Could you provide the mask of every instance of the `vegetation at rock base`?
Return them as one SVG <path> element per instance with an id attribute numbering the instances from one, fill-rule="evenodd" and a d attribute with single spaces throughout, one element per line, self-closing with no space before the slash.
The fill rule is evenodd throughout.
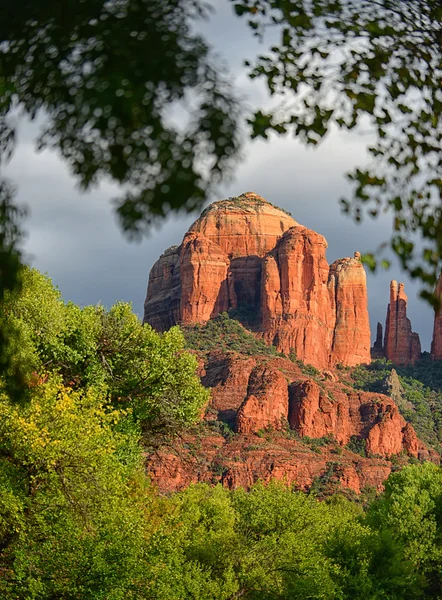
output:
<path id="1" fill-rule="evenodd" d="M 21 361 L 26 387 L 17 387 L 13 368 L 0 381 L 0 598 L 7 600 L 123 600 L 229 600 L 240 597 L 249 600 L 267 598 L 360 600 L 439 598 L 442 567 L 441 543 L 442 469 L 431 463 L 409 466 L 389 476 L 383 495 L 367 490 L 360 499 L 343 492 L 338 484 L 339 462 L 329 462 L 325 473 L 314 481 L 309 496 L 279 482 L 231 491 L 219 485 L 197 484 L 169 496 L 160 496 L 147 478 L 143 462 L 145 449 L 195 423 L 208 396 L 195 374 L 197 363 L 194 355 L 184 351 L 184 337 L 177 327 L 162 336 L 141 325 L 126 304 L 80 308 L 63 300 L 48 278 L 28 268 L 21 273 L 22 292 L 7 294 L 1 308 L 5 321 L 18 332 L 19 345 L 13 361 Z M 326 437 L 318 444 L 333 444 Z M 225 469 L 214 459 L 214 468 Z"/>
<path id="2" fill-rule="evenodd" d="M 222 313 L 205 324 L 183 328 L 185 338 L 189 347 L 204 352 L 208 352 L 216 350 L 225 351 L 235 351 L 247 355 L 259 355 L 278 356 L 279 354 L 273 346 L 266 345 L 263 341 L 258 339 L 237 320 L 230 317 L 228 313 Z"/>
<path id="3" fill-rule="evenodd" d="M 374 361 L 369 365 L 362 365 L 351 369 L 351 380 L 356 388 L 374 392 L 380 392 L 390 395 L 391 391 L 387 381 L 393 369 L 397 372 L 400 389 L 399 396 L 394 398 L 404 418 L 413 425 L 419 437 L 440 453 L 442 449 L 442 369 L 441 361 L 433 361 L 428 353 L 424 353 L 421 359 L 415 363 L 405 366 L 394 365 L 384 359 Z"/>

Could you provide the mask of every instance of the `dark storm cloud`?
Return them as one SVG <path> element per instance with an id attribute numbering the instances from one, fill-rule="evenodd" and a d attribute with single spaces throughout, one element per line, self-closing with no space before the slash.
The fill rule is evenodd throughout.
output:
<path id="1" fill-rule="evenodd" d="M 137 314 L 141 314 L 149 271 L 153 263 L 165 248 L 180 241 L 194 217 L 169 219 L 140 244 L 128 243 L 116 224 L 109 200 L 118 194 L 118 189 L 107 184 L 86 194 L 80 194 L 66 168 L 54 153 L 35 154 L 31 141 L 36 136 L 36 127 L 23 122 L 20 129 L 20 144 L 7 174 L 19 187 L 18 199 L 30 207 L 30 215 L 25 224 L 29 234 L 26 244 L 30 262 L 40 270 L 48 273 L 67 299 L 82 305 L 100 302 L 108 306 L 118 300 L 132 301 Z M 344 135 L 333 132 L 317 150 L 306 149 L 293 139 L 275 139 L 248 144 L 245 150 L 246 158 L 237 170 L 235 180 L 220 191 L 219 198 L 251 190 L 290 211 L 298 222 L 323 234 L 328 242 L 328 262 L 351 255 L 356 250 L 363 252 L 373 250 L 391 234 L 390 218 L 356 225 L 340 213 L 338 199 L 350 192 L 343 174 L 366 161 L 365 147 L 369 141 L 367 136 Z M 201 28 L 212 44 L 231 66 L 240 95 L 252 106 L 269 100 L 263 86 L 249 81 L 241 67 L 243 58 L 252 56 L 263 49 L 250 35 L 242 21 L 232 16 L 227 2 L 215 3 L 222 8 L 212 20 Z M 432 326 L 432 313 L 429 307 L 416 298 L 416 286 L 403 277 L 397 267 L 368 278 L 369 301 L 372 333 L 378 320 L 384 322 L 391 278 L 405 281 L 409 302 L 409 314 L 415 331 L 420 332 L 424 349 L 429 349 Z"/>

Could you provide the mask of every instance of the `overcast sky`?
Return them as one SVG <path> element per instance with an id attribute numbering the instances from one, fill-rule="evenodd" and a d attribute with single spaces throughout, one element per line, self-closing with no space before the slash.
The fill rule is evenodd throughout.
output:
<path id="1" fill-rule="evenodd" d="M 196 216 L 169 219 L 141 243 L 129 243 L 119 231 L 110 204 L 110 199 L 118 194 L 118 189 L 106 183 L 86 194 L 80 193 L 64 165 L 55 154 L 47 151 L 37 154 L 33 144 L 38 128 L 22 122 L 19 128 L 19 145 L 5 174 L 18 185 L 18 201 L 28 206 L 29 215 L 25 222 L 27 237 L 25 246 L 28 262 L 51 277 L 66 299 L 84 305 L 100 302 L 107 306 L 118 300 L 132 301 L 135 312 L 141 315 L 150 267 L 165 248 L 173 244 L 180 243 L 185 232 Z M 248 191 L 253 191 L 289 211 L 298 222 L 324 235 L 329 245 L 327 257 L 330 263 L 338 258 L 353 255 L 354 251 L 374 251 L 379 243 L 388 239 L 391 231 L 390 219 L 367 221 L 360 225 L 341 215 L 338 200 L 349 192 L 344 174 L 356 165 L 363 165 L 367 158 L 365 150 L 370 138 L 366 133 L 346 134 L 332 132 L 319 148 L 307 149 L 292 139 L 273 138 L 267 142 L 260 141 L 246 144 L 245 158 L 236 171 L 234 180 L 221 190 L 218 199 Z M 220 0 L 217 12 L 202 28 L 212 45 L 228 64 L 240 93 L 252 105 L 262 105 L 268 99 L 261 83 L 249 81 L 242 66 L 242 60 L 264 50 L 252 37 L 242 21 L 233 15 L 227 0 Z M 391 279 L 403 280 L 409 299 L 408 313 L 414 330 L 420 334 L 423 349 L 430 350 L 433 320 L 432 310 L 417 297 L 417 286 L 406 277 L 396 265 L 388 271 L 368 276 L 368 286 L 371 327 L 374 336 L 377 321 L 384 323 Z"/>

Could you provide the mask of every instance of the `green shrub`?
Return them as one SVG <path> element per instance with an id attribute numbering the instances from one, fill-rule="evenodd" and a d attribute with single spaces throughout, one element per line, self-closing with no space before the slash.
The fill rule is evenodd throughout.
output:
<path id="1" fill-rule="evenodd" d="M 362 456 L 363 457 L 367 457 L 366 450 L 366 439 L 362 438 L 358 436 L 354 435 L 355 436 L 351 436 L 350 441 L 347 443 L 346 448 L 351 451 Z"/>
<path id="2" fill-rule="evenodd" d="M 354 388 L 379 393 L 387 393 L 386 380 L 394 367 L 397 372 L 402 389 L 401 393 L 402 401 L 397 402 L 399 410 L 406 421 L 412 424 L 420 438 L 438 452 L 442 452 L 442 361 L 433 361 L 428 353 L 423 353 L 422 358 L 412 365 L 399 366 L 383 359 L 374 361 L 369 365 L 360 365 L 350 370 Z"/>
<path id="3" fill-rule="evenodd" d="M 183 328 L 184 334 L 188 347 L 204 352 L 209 352 L 214 350 L 229 351 L 235 351 L 242 354 L 250 355 L 280 356 L 274 346 L 267 346 L 263 341 L 258 339 L 242 325 L 236 320 L 232 318 L 226 313 L 222 313 L 204 325 L 198 325 Z"/>

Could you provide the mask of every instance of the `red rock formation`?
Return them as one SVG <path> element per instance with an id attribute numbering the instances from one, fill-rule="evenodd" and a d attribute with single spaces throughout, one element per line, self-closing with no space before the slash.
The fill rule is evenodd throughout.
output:
<path id="1" fill-rule="evenodd" d="M 327 284 L 329 269 L 325 255 L 327 244 L 324 237 L 304 227 L 297 226 L 290 229 L 281 238 L 274 251 L 268 254 L 264 260 L 262 280 L 262 325 L 263 337 L 266 342 L 275 345 L 278 350 L 287 354 L 293 351 L 297 358 L 320 367 L 329 366 L 335 317 Z"/>
<path id="2" fill-rule="evenodd" d="M 199 323 L 204 323 L 214 316 L 229 309 L 229 292 L 227 279 L 229 260 L 221 248 L 216 244 L 203 236 L 196 233 L 188 233 L 185 237 L 181 247 L 180 260 L 181 285 L 180 322 L 185 325 Z"/>
<path id="3" fill-rule="evenodd" d="M 383 346 L 383 329 L 382 324 L 378 321 L 377 328 L 376 339 L 373 346 L 371 350 L 371 357 L 374 359 L 379 359 L 385 357 L 385 354 Z"/>
<path id="4" fill-rule="evenodd" d="M 366 279 L 366 275 L 360 259 L 360 253 L 356 252 L 353 258 L 346 258 L 336 261 L 331 265 L 328 284 L 332 294 L 336 315 L 331 352 L 331 363 L 352 366 L 357 364 L 370 362 L 370 328 L 368 310 L 368 303 Z"/>
<path id="5" fill-rule="evenodd" d="M 408 299 L 404 291 L 404 284 L 391 281 L 390 286 L 390 302 L 388 306 L 385 330 L 384 349 L 386 358 L 396 364 L 409 364 L 414 362 L 420 357 L 421 349 L 419 337 L 417 333 L 412 332 L 411 323 L 407 316 L 407 303 Z"/>
<path id="6" fill-rule="evenodd" d="M 379 321 L 377 324 L 377 333 L 375 342 L 373 348 L 377 350 L 383 350 L 383 329 L 382 325 Z"/>
<path id="7" fill-rule="evenodd" d="M 431 355 L 434 360 L 442 360 L 442 307 L 440 307 L 435 313 L 432 344 L 431 347 Z M 442 302 L 442 274 L 438 280 L 435 292 L 437 298 L 439 298 Z"/>
<path id="8" fill-rule="evenodd" d="M 255 256 L 262 257 L 269 251 L 273 249 L 280 236 L 291 227 L 296 226 L 297 222 L 287 213 L 273 205 L 263 198 L 252 192 L 247 192 L 237 197 L 212 203 L 209 207 L 204 210 L 199 219 L 189 228 L 189 232 L 196 232 L 201 234 L 209 240 L 217 244 L 230 259 L 241 257 Z"/>
<path id="9" fill-rule="evenodd" d="M 237 411 L 246 397 L 247 393 L 250 375 L 256 364 L 256 359 L 245 357 L 235 354 L 223 355 L 225 354 L 215 352 L 210 354 L 208 358 L 204 376 L 201 381 L 206 387 L 210 387 L 212 392 L 211 406 L 218 414 L 221 420 L 228 423 L 233 427 L 235 423 Z"/>
<path id="10" fill-rule="evenodd" d="M 146 298 L 144 306 L 144 322 L 147 322 L 158 331 L 164 331 L 168 329 L 179 321 L 180 317 L 181 284 L 180 269 L 180 246 L 172 246 L 163 253 L 153 266 L 150 272 Z"/>
<path id="11" fill-rule="evenodd" d="M 368 485 L 380 490 L 392 467 L 389 457 L 396 455 L 395 460 L 406 463 L 406 455 L 437 461 L 439 457 L 417 438 L 412 426 L 404 421 L 393 401 L 385 395 L 352 390 L 334 377 L 331 381 L 325 372 L 321 382 L 306 378 L 297 365 L 287 359 L 258 356 L 245 357 L 232 353 L 213 352 L 207 357 L 203 378 L 204 384 L 212 386 L 212 400 L 206 419 L 208 423 L 205 434 L 185 437 L 172 452 L 170 448 L 155 453 L 148 462 L 148 469 L 154 482 L 165 492 L 184 488 L 192 482 L 203 481 L 213 483 L 219 482 L 231 488 L 240 486 L 248 488 L 258 480 L 266 482 L 272 479 L 279 479 L 307 490 L 315 480 L 329 479 L 358 493 Z M 237 424 L 238 435 L 226 439 L 210 430 L 215 413 L 222 420 Z M 366 440 L 367 459 L 355 454 L 346 447 L 352 436 Z M 329 436 L 331 441 L 315 451 L 303 442 L 303 438 L 323 438 Z M 287 415 L 291 427 L 300 435 L 295 439 L 283 431 L 277 431 Z M 256 436 L 252 432 L 267 429 L 264 435 Z"/>
<path id="12" fill-rule="evenodd" d="M 306 491 L 310 488 L 314 481 L 328 476 L 331 469 L 333 470 L 333 479 L 358 493 L 367 486 L 381 491 L 385 480 L 392 470 L 392 465 L 388 460 L 380 458 L 364 458 L 344 449 L 337 456 L 332 447 L 325 447 L 320 454 L 310 450 L 300 442 L 289 440 L 277 434 L 269 441 L 250 434 L 236 436 L 230 443 L 220 436 L 210 435 L 197 439 L 189 437 L 182 440 L 182 444 L 176 447 L 175 452 L 159 451 L 152 456 L 148 463 L 148 471 L 154 483 L 164 492 L 172 492 L 186 488 L 189 484 L 199 482 L 220 483 L 226 487 L 233 489 L 238 487 L 249 488 L 258 481 L 266 483 L 274 479 L 280 480 Z M 189 448 L 198 448 L 198 452 L 190 452 Z"/>
<path id="13" fill-rule="evenodd" d="M 410 455 L 417 456 L 419 451 L 416 435 L 412 426 L 406 423 L 392 400 L 384 395 L 360 391 L 349 392 L 322 390 L 314 380 L 308 380 L 298 384 L 291 386 L 289 421 L 291 428 L 296 430 L 303 436 L 318 438 L 331 435 L 342 445 L 347 444 L 353 436 L 366 439 L 366 448 L 368 453 L 386 457 L 405 451 Z"/>
<path id="14" fill-rule="evenodd" d="M 165 253 L 151 270 L 143 320 L 161 331 L 176 323 L 188 324 L 203 323 L 224 311 L 239 308 L 254 315 L 259 335 L 285 353 L 294 352 L 298 358 L 319 368 L 326 368 L 337 364 L 352 365 L 370 361 L 369 348 L 370 334 L 369 330 L 365 273 L 358 256 L 338 261 L 329 267 L 326 258 L 327 243 L 323 236 L 298 224 L 287 214 L 255 194 L 249 193 L 210 205 L 190 228 L 181 246 Z"/>
<path id="15" fill-rule="evenodd" d="M 236 419 L 236 431 L 239 433 L 253 433 L 270 427 L 275 430 L 279 430 L 283 428 L 284 424 L 287 420 L 288 412 L 288 386 L 286 378 L 279 370 L 266 367 L 256 367 L 252 372 L 249 378 L 247 396 L 238 411 Z"/>
<path id="16" fill-rule="evenodd" d="M 212 386 L 212 397 L 211 406 L 222 415 L 223 419 L 228 415 L 232 424 L 236 414 L 236 428 L 239 433 L 251 433 L 270 426 L 274 430 L 280 429 L 284 418 L 288 420 L 290 428 L 298 432 L 301 437 L 316 438 L 331 436 L 341 445 L 346 445 L 353 436 L 367 440 L 367 451 L 378 456 L 390 456 L 404 451 L 413 456 L 427 456 L 427 450 L 424 444 L 418 441 L 412 426 L 406 423 L 393 400 L 386 395 L 350 389 L 336 381 L 331 381 L 325 374 L 320 384 L 313 379 L 305 377 L 296 365 L 287 359 L 280 358 L 270 359 L 261 357 L 241 358 L 235 354 L 226 356 L 221 353 L 211 353 L 207 360 L 204 383 Z"/>

